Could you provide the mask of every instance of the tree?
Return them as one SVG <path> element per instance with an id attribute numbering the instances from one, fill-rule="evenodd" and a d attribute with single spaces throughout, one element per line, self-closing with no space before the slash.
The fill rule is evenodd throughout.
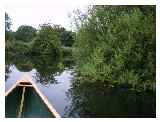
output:
<path id="1" fill-rule="evenodd" d="M 25 41 L 23 42 L 28 42 L 32 41 L 32 40 L 36 35 L 36 29 L 31 26 L 27 25 L 21 25 L 17 30 L 15 34 L 15 39 L 18 40 Z"/>
<path id="2" fill-rule="evenodd" d="M 44 24 L 40 26 L 40 30 L 38 30 L 37 35 L 34 40 L 33 46 L 32 47 L 32 51 L 36 54 L 45 55 L 49 55 L 54 57 L 58 57 L 57 58 L 61 55 L 61 50 L 60 35 L 55 26 L 51 26 L 50 24 Z"/>
<path id="3" fill-rule="evenodd" d="M 62 45 L 70 47 L 73 45 L 74 41 L 74 34 L 76 34 L 70 31 L 66 31 L 66 30 L 62 32 L 61 35 L 61 41 Z"/>
<path id="4" fill-rule="evenodd" d="M 89 8 L 87 16 L 83 19 L 78 21 L 77 34 L 75 44 L 75 55 L 77 63 L 78 71 L 81 76 L 88 79 L 93 82 L 97 81 L 101 81 L 102 83 L 131 84 L 134 89 L 141 90 L 145 90 L 150 89 L 155 90 L 155 43 L 155 6 L 93 6 Z M 81 16 L 80 14 L 77 16 Z"/>

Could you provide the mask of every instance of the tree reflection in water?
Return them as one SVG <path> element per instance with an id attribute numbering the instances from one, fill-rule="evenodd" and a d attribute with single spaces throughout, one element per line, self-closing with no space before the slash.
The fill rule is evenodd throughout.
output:
<path id="1" fill-rule="evenodd" d="M 83 82 L 79 79 L 79 80 L 76 79 L 72 84 L 72 88 L 69 90 L 67 94 L 68 98 L 71 102 L 70 106 L 67 106 L 65 110 L 66 115 L 64 116 L 73 117 L 123 117 L 155 117 L 156 115 L 156 103 L 155 105 L 156 98 L 155 94 L 149 91 L 147 92 L 138 92 L 133 90 L 128 87 L 124 86 L 117 86 L 115 87 L 104 84 L 98 82 L 96 83 L 92 83 L 87 81 Z"/>
<path id="2" fill-rule="evenodd" d="M 34 69 L 36 69 L 36 71 L 33 77 L 36 81 L 37 82 L 39 82 L 44 85 L 51 84 L 56 84 L 58 83 L 56 79 L 55 80 L 55 76 L 59 75 L 63 70 L 63 64 L 61 60 L 57 58 L 54 58 L 49 55 L 37 56 L 15 56 L 7 55 L 6 68 L 6 81 L 8 78 L 10 73 L 9 68 L 11 65 L 15 65 L 18 70 L 22 72 L 29 72 L 33 70 Z"/>
<path id="3" fill-rule="evenodd" d="M 33 57 L 33 60 L 32 60 L 34 64 L 34 67 L 37 71 L 34 77 L 38 83 L 39 81 L 40 83 L 45 85 L 48 84 L 54 84 L 52 83 L 56 84 L 58 83 L 55 77 L 56 76 L 60 74 L 63 70 L 63 66 L 61 65 L 63 65 L 60 60 L 57 59 L 59 58 L 54 58 L 47 55 L 39 57 Z"/>

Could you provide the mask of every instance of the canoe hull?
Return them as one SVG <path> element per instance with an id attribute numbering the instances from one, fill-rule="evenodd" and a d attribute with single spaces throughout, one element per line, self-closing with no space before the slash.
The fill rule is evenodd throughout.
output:
<path id="1" fill-rule="evenodd" d="M 24 96 L 23 110 L 21 114 L 21 117 L 26 118 L 50 118 L 54 117 L 52 113 L 50 112 L 48 108 L 37 93 L 36 92 L 33 87 L 26 87 L 25 93 Z M 5 102 L 6 100 L 5 109 L 5 114 L 7 118 L 16 118 L 18 115 L 19 110 L 21 102 L 23 87 L 21 86 L 17 86 L 17 87 L 13 89 L 11 93 L 7 96 L 6 95 Z"/>

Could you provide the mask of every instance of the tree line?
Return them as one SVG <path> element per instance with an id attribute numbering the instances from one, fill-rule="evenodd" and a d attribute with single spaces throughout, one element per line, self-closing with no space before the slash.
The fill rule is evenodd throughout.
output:
<path id="1" fill-rule="evenodd" d="M 21 55 L 28 54 L 38 54 L 36 55 L 43 54 L 48 54 L 61 55 L 61 53 L 60 49 L 64 47 L 70 47 L 73 45 L 75 36 L 75 33 L 71 31 L 69 31 L 59 25 L 49 24 L 50 23 L 40 25 L 39 28 L 40 29 L 37 29 L 29 25 L 20 25 L 16 31 L 12 31 L 11 29 L 11 25 L 12 25 L 11 19 L 7 13 L 5 13 L 5 30 L 6 36 L 5 34 L 6 46 L 6 51 L 7 53 L 11 53 L 13 52 L 16 54 L 23 54 Z"/>

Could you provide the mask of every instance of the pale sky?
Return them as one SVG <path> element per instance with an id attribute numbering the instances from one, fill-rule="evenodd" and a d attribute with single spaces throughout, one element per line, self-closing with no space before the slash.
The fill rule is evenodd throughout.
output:
<path id="1" fill-rule="evenodd" d="M 30 25 L 36 28 L 38 28 L 39 24 L 47 23 L 51 23 L 60 25 L 64 27 L 68 30 L 71 30 L 71 20 L 68 16 L 70 12 L 71 15 L 75 9 L 79 8 L 83 11 L 85 11 L 87 6 L 88 5 L 82 5 L 60 4 L 46 3 L 44 4 L 16 4 L 8 5 L 8 3 L 5 7 L 5 13 L 6 11 L 9 15 L 12 21 L 12 25 L 11 29 L 14 31 L 16 31 L 19 26 L 22 25 Z"/>

